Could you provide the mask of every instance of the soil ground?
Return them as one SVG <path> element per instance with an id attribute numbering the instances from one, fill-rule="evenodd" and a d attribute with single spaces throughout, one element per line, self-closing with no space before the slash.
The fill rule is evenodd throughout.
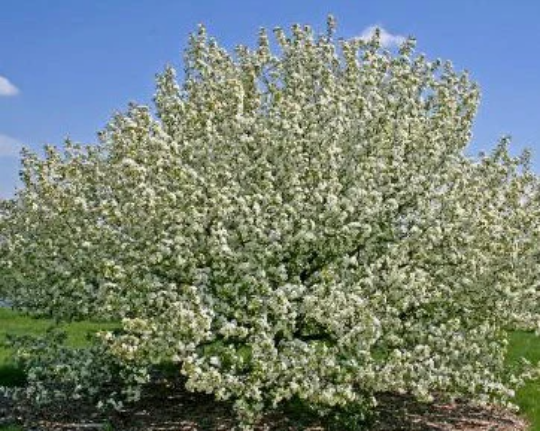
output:
<path id="1" fill-rule="evenodd" d="M 225 431 L 234 429 L 235 421 L 230 404 L 215 402 L 211 396 L 189 393 L 183 390 L 180 383 L 166 383 L 154 383 L 138 403 L 128 406 L 125 410 L 106 416 L 98 412 L 90 405 L 75 402 L 68 405 L 59 405 L 38 411 L 29 407 L 15 406 L 5 398 L 0 400 L 0 424 L 15 423 L 19 424 L 23 430 L 32 431 L 183 431 Z M 510 412 L 494 407 L 482 408 L 459 402 L 451 404 L 443 403 L 421 404 L 409 397 L 388 394 L 380 397 L 380 403 L 372 420 L 363 427 L 367 431 L 426 431 L 430 430 L 447 431 L 453 430 L 466 431 L 522 431 L 527 429 L 527 425 L 523 419 Z M 340 427 L 306 412 L 297 410 L 277 411 L 266 416 L 258 426 L 256 431 L 342 431 Z"/>

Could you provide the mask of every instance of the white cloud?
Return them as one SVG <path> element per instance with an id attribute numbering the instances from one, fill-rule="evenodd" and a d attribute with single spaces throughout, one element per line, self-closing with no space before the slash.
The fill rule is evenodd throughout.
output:
<path id="1" fill-rule="evenodd" d="M 19 93 L 19 89 L 6 78 L 2 76 L 0 76 L 0 96 L 14 96 L 18 94 Z"/>
<path id="2" fill-rule="evenodd" d="M 360 36 L 361 39 L 370 40 L 374 35 L 377 28 L 380 32 L 380 41 L 381 47 L 385 48 L 389 48 L 400 45 L 408 39 L 405 36 L 397 34 L 393 34 L 384 29 L 382 26 L 374 25 L 368 27 L 364 29 Z"/>
<path id="3" fill-rule="evenodd" d="M 22 148 L 22 143 L 17 140 L 8 136 L 0 134 L 0 157 L 15 157 L 19 156 L 19 154 Z"/>

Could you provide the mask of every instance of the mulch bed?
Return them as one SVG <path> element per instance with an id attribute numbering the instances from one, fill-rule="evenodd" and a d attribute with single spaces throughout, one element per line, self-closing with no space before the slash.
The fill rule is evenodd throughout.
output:
<path id="1" fill-rule="evenodd" d="M 235 421 L 230 404 L 215 402 L 211 396 L 189 393 L 184 390 L 182 382 L 164 384 L 158 382 L 150 386 L 139 402 L 106 417 L 87 404 L 79 403 L 51 407 L 37 411 L 23 405 L 14 406 L 8 399 L 0 397 L 0 424 L 18 423 L 27 431 L 184 431 L 226 431 L 234 429 Z M 373 419 L 365 431 L 425 431 L 429 430 L 448 431 L 452 430 L 467 431 L 522 431 L 527 429 L 526 422 L 514 414 L 499 408 L 479 408 L 463 402 L 422 404 L 415 401 L 410 397 L 389 394 L 378 398 L 380 402 Z M 257 431 L 324 431 L 336 429 L 315 416 L 295 413 L 275 412 L 265 417 L 261 424 L 257 427 Z"/>

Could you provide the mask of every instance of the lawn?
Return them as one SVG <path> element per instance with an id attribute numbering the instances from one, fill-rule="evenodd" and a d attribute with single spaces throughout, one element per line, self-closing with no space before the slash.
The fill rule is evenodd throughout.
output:
<path id="1" fill-rule="evenodd" d="M 7 334 L 18 335 L 40 335 L 45 333 L 48 328 L 54 324 L 51 320 L 41 319 L 35 319 L 30 317 L 22 316 L 9 309 L 4 308 L 0 308 L 0 386 L 11 386 L 19 384 L 24 380 L 24 376 L 19 369 L 16 368 L 11 357 L 11 353 L 4 344 Z M 75 322 L 64 326 L 68 336 L 68 343 L 75 347 L 84 346 L 87 341 L 87 335 L 95 332 L 100 329 L 106 329 L 114 326 L 106 323 L 94 322 Z M 0 431 L 22 431 L 17 426 L 0 426 Z"/>
<path id="2" fill-rule="evenodd" d="M 16 368 L 10 358 L 10 351 L 1 344 L 7 334 L 32 334 L 36 335 L 43 334 L 53 322 L 43 319 L 34 319 L 20 315 L 8 309 L 0 308 L 0 386 L 18 384 L 24 377 Z M 540 381 L 529 383 L 518 392 L 516 400 L 521 409 L 522 413 L 532 424 L 530 431 L 540 431 Z M 523 356 L 534 363 L 540 361 L 540 339 L 532 334 L 524 332 L 516 332 L 512 334 L 510 346 L 509 364 Z M 111 324 L 88 322 L 77 322 L 65 326 L 68 336 L 68 342 L 74 346 L 81 346 L 85 344 L 87 335 L 99 329 L 104 329 Z M 12 426 L 0 426 L 0 431 L 21 431 L 20 428 Z"/>
<path id="3" fill-rule="evenodd" d="M 529 383 L 518 391 L 516 402 L 520 407 L 522 414 L 529 419 L 532 425 L 529 431 L 540 431 L 540 381 L 537 381 Z M 508 360 L 511 362 L 518 360 L 520 357 L 524 357 L 534 363 L 540 362 L 540 338 L 531 333 L 521 332 L 514 332 L 511 337 L 510 347 Z"/>

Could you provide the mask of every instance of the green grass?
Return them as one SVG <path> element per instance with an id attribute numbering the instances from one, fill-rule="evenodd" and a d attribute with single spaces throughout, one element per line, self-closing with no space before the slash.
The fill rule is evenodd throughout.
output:
<path id="1" fill-rule="evenodd" d="M 52 320 L 40 319 L 24 316 L 9 309 L 4 308 L 0 308 L 0 386 L 7 386 L 9 387 L 18 386 L 24 383 L 25 379 L 24 373 L 15 365 L 11 356 L 12 352 L 4 343 L 8 334 L 15 335 L 44 335 L 49 327 L 55 323 Z M 87 336 L 101 329 L 112 329 L 116 326 L 110 323 L 81 321 L 62 325 L 60 326 L 67 331 L 67 343 L 74 347 L 83 347 L 87 342 Z M 15 425 L 0 425 L 0 431 L 22 431 L 22 428 Z"/>
<path id="2" fill-rule="evenodd" d="M 22 315 L 6 308 L 0 308 L 0 385 L 6 385 L 5 380 L 14 366 L 11 357 L 11 350 L 4 345 L 7 334 L 16 335 L 44 335 L 48 329 L 55 324 L 52 320 L 34 318 Z M 116 325 L 110 323 L 81 321 L 67 324 L 63 324 L 59 326 L 67 332 L 67 342 L 70 346 L 77 347 L 81 347 L 87 344 L 87 339 L 88 335 L 104 329 L 113 329 Z"/>
<path id="3" fill-rule="evenodd" d="M 11 352 L 4 344 L 7 335 L 44 335 L 49 327 L 55 324 L 52 320 L 34 318 L 22 315 L 6 308 L 0 308 L 0 376 L 2 376 L 2 369 L 6 367 L 12 367 Z M 59 326 L 67 331 L 67 341 L 70 346 L 77 347 L 83 347 L 87 342 L 87 336 L 101 329 L 112 329 L 116 325 L 109 323 L 80 321 Z M 0 385 L 4 383 L 0 377 Z"/>
<path id="4" fill-rule="evenodd" d="M 531 424 L 530 431 L 540 431 L 540 381 L 529 382 L 529 383 L 518 391 L 516 398 L 516 402 L 520 407 L 521 414 L 529 420 Z M 540 361 L 540 338 L 531 333 L 521 332 L 515 332 L 511 335 L 508 361 L 511 363 L 516 361 L 523 357 L 535 364 Z"/>
<path id="5" fill-rule="evenodd" d="M 7 334 L 22 335 L 42 335 L 54 322 L 44 319 L 36 319 L 21 315 L 11 310 L 0 308 L 0 386 L 7 386 L 20 385 L 24 380 L 24 375 L 14 364 L 11 358 L 11 352 L 7 347 L 2 345 Z M 518 391 L 516 401 L 520 407 L 522 413 L 532 424 L 530 431 L 540 431 L 540 380 L 529 383 Z M 511 335 L 508 363 L 513 363 L 523 357 L 534 363 L 540 362 L 540 338 L 530 333 L 524 332 L 516 332 Z M 75 347 L 84 346 L 87 341 L 87 335 L 101 329 L 111 329 L 115 326 L 109 323 L 89 322 L 75 322 L 63 326 L 68 336 L 68 343 Z M 0 431 L 21 431 L 20 427 L 12 426 L 0 426 Z"/>
<path id="6" fill-rule="evenodd" d="M 0 308 L 0 343 L 5 340 L 6 334 L 19 335 L 41 335 L 45 334 L 46 330 L 54 324 L 53 320 L 43 319 L 39 319 L 26 316 L 6 308 Z M 87 342 L 87 335 L 102 329 L 114 328 L 116 326 L 112 323 L 80 321 L 61 325 L 61 327 L 67 331 L 68 339 L 68 343 L 75 347 L 79 347 L 84 346 Z M 0 364 L 4 363 L 10 355 L 9 351 L 5 349 L 0 349 Z"/>

